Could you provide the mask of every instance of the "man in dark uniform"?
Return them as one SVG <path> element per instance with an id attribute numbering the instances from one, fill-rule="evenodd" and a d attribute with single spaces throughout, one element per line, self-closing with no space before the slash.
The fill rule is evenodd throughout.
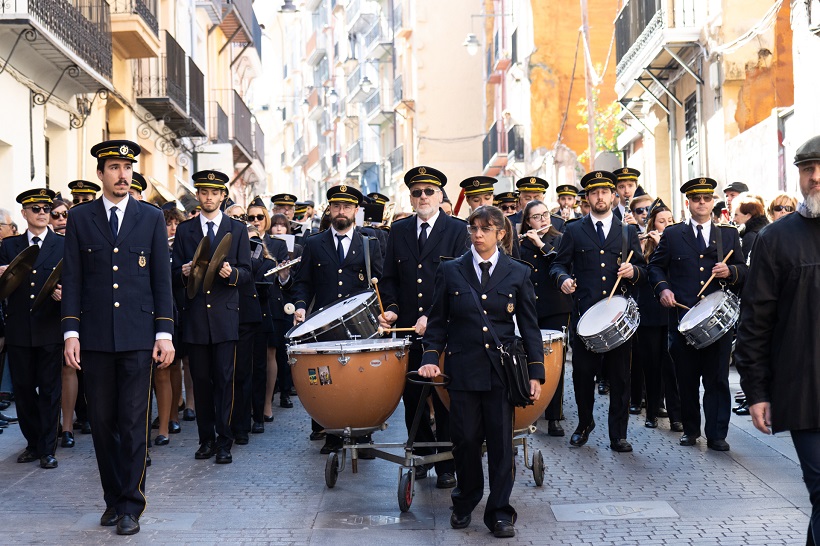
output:
<path id="1" fill-rule="evenodd" d="M 132 178 L 131 185 L 129 189 L 129 195 L 138 201 L 142 201 L 143 199 L 142 193 L 147 189 L 147 183 L 144 177 L 138 172 L 134 171 L 132 174 Z"/>
<path id="2" fill-rule="evenodd" d="M 662 305 L 672 309 L 677 303 L 692 308 L 699 300 L 698 294 L 713 273 L 716 279 L 706 288 L 701 298 L 720 290 L 725 284 L 739 291 L 747 272 L 737 230 L 730 226 L 717 226 L 710 221 L 717 181 L 704 177 L 690 180 L 681 187 L 681 192 L 686 195 L 691 221 L 670 226 L 663 232 L 663 236 L 649 263 L 649 280 Z M 695 445 L 701 431 L 700 384 L 704 387 L 703 406 L 707 447 L 720 451 L 728 451 L 730 447 L 726 440 L 730 416 L 731 397 L 729 385 L 729 366 L 732 338 L 731 330 L 707 347 L 698 350 L 689 345 L 678 329 L 679 322 L 685 313 L 677 307 L 669 325 L 669 350 L 677 375 L 684 431 L 679 443 L 684 446 Z M 734 251 L 727 264 L 721 263 L 730 250 Z"/>
<path id="3" fill-rule="evenodd" d="M 166 225 L 162 212 L 155 207 L 132 199 L 128 194 L 133 164 L 141 150 L 136 143 L 120 140 L 104 142 L 93 147 L 91 153 L 97 160 L 97 174 L 103 185 L 102 199 L 72 209 L 67 223 L 62 281 L 62 328 L 65 341 L 64 358 L 67 365 L 84 370 L 93 438 L 106 507 L 100 522 L 103 526 L 117 525 L 117 533 L 128 535 L 139 531 L 138 520 L 145 508 L 144 479 L 147 453 L 148 411 L 153 360 L 164 368 L 173 363 L 175 352 L 171 339 L 173 332 L 173 308 Z"/>
<path id="4" fill-rule="evenodd" d="M 21 252 L 30 246 L 37 245 L 40 250 L 28 279 L 10 294 L 3 308 L 6 327 L 5 339 L 20 429 L 27 441 L 27 447 L 17 460 L 18 464 L 39 460 L 42 468 L 50 469 L 59 466 L 55 456 L 62 384 L 62 336 L 60 326 L 60 289 L 56 289 L 38 309 L 32 311 L 32 305 L 47 279 L 63 257 L 64 237 L 49 230 L 49 215 L 54 195 L 53 190 L 37 188 L 22 192 L 16 199 L 23 207 L 22 214 L 28 226 L 24 234 L 4 239 L 0 248 L 0 274 L 4 273 L 9 263 Z"/>
<path id="5" fill-rule="evenodd" d="M 295 236 L 297 244 L 304 245 L 304 239 L 310 234 L 310 230 L 304 230 L 303 226 L 294 220 L 297 197 L 292 194 L 283 193 L 272 196 L 271 200 L 273 208 L 273 214 L 282 214 L 290 221 L 291 233 Z"/>
<path id="6" fill-rule="evenodd" d="M 101 187 L 97 184 L 89 181 L 81 180 L 75 180 L 68 183 L 68 186 L 72 195 L 73 204 L 75 205 L 95 200 L 97 192 L 101 191 Z"/>
<path id="7" fill-rule="evenodd" d="M 551 277 L 564 294 L 574 294 L 576 310 L 572 317 L 572 329 L 576 332 L 579 318 L 597 302 L 610 296 L 617 278 L 623 277 L 634 285 L 645 280 L 645 266 L 636 229 L 631 226 L 624 226 L 613 214 L 610 206 L 612 193 L 615 187 L 615 175 L 605 171 L 593 171 L 582 178 L 581 183 L 587 194 L 591 207 L 590 215 L 567 226 L 551 269 Z M 571 437 L 570 444 L 577 447 L 584 445 L 595 426 L 593 417 L 594 395 L 594 377 L 600 374 L 602 366 L 606 368 L 611 391 L 608 424 L 611 449 L 618 452 L 629 452 L 633 449 L 627 438 L 631 344 L 631 340 L 603 354 L 591 352 L 576 334 L 572 342 L 573 354 L 573 380 L 579 415 L 579 425 Z M 630 263 L 625 263 L 630 249 L 633 253 Z"/>
<path id="8" fill-rule="evenodd" d="M 559 207 L 559 215 L 564 222 L 577 218 L 581 218 L 582 214 L 576 209 L 578 198 L 578 190 L 574 185 L 568 184 L 557 186 L 556 191 Z"/>
<path id="9" fill-rule="evenodd" d="M 371 277 L 380 278 L 382 273 L 381 251 L 377 240 L 363 235 L 360 229 L 355 228 L 355 218 L 363 197 L 360 191 L 346 184 L 329 188 L 326 194 L 331 218 L 331 228 L 306 238 L 300 266 L 293 280 L 292 290 L 295 308 L 294 318 L 296 323 L 303 322 L 309 305 L 315 311 L 352 294 L 368 289 Z M 321 452 L 327 454 L 342 447 L 342 439 L 328 434 Z M 313 433 L 319 432 L 321 428 L 314 420 Z M 370 260 L 369 271 L 365 260 Z M 364 244 L 369 247 L 366 253 Z"/>
<path id="10" fill-rule="evenodd" d="M 494 196 L 493 193 L 493 187 L 498 179 L 488 176 L 475 176 L 465 179 L 459 184 L 465 196 L 465 200 L 471 212 L 481 206 L 493 205 Z"/>
<path id="11" fill-rule="evenodd" d="M 612 171 L 616 178 L 616 189 L 619 200 L 617 204 L 613 209 L 613 214 L 620 220 L 636 226 L 637 222 L 630 212 L 629 203 L 633 198 L 639 194 L 638 178 L 641 174 L 639 170 L 629 167 L 625 167 Z"/>
<path id="12" fill-rule="evenodd" d="M 194 458 L 204 460 L 216 455 L 215 462 L 219 465 L 232 463 L 231 449 L 234 437 L 231 428 L 231 412 L 234 401 L 234 376 L 239 335 L 239 284 L 252 283 L 249 239 L 245 223 L 232 219 L 219 209 L 227 194 L 228 176 L 218 171 L 206 170 L 194 174 L 193 179 L 201 209 L 199 217 L 183 222 L 178 226 L 174 242 L 172 274 L 175 283 L 187 286 L 192 268 L 192 259 L 201 240 L 207 236 L 210 240 L 211 256 L 225 236 L 230 233 L 232 237 L 229 250 L 209 290 L 202 289 L 191 299 L 186 299 L 182 310 L 183 322 L 182 342 L 187 346 L 196 402 L 197 424 L 200 445 Z"/>
<path id="13" fill-rule="evenodd" d="M 509 219 L 516 233 L 522 221 L 522 213 L 524 208 L 529 201 L 536 200 L 544 202 L 546 189 L 549 189 L 549 183 L 544 179 L 537 177 L 526 177 L 517 181 L 516 186 L 518 190 L 518 212 L 508 218 Z M 550 216 L 550 222 L 553 227 L 563 233 L 565 221 L 559 216 L 552 214 Z"/>
<path id="14" fill-rule="evenodd" d="M 507 192 L 503 192 L 494 196 L 494 206 L 498 207 L 508 217 L 516 213 L 517 209 L 518 196 L 516 192 L 512 191 Z"/>
<path id="15" fill-rule="evenodd" d="M 439 207 L 442 196 L 441 189 L 447 182 L 446 176 L 435 168 L 420 166 L 409 170 L 404 177 L 405 184 L 409 187 L 411 203 L 416 214 L 395 222 L 388 237 L 384 273 L 380 285 L 385 314 L 380 319 L 382 326 L 389 327 L 394 323 L 401 328 L 414 328 L 418 336 L 424 335 L 432 302 L 435 276 L 442 257 L 459 257 L 468 251 L 466 223 L 459 219 L 444 214 Z M 420 442 L 450 442 L 449 413 L 438 397 L 433 396 L 436 430 L 434 435 L 428 419 L 422 419 L 416 438 Z M 407 382 L 403 396 L 406 428 L 410 432 L 423 387 Z M 436 462 L 437 488 L 455 487 L 455 468 L 452 460 Z M 415 336 L 410 349 L 408 371 L 418 371 L 423 351 L 420 338 Z M 416 466 L 416 479 L 426 477 L 428 469 L 423 466 Z M 417 451 L 423 455 L 436 453 L 436 448 L 421 448 Z"/>

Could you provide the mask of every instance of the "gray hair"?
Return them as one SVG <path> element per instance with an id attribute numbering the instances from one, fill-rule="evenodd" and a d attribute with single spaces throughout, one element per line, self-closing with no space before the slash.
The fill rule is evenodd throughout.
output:
<path id="1" fill-rule="evenodd" d="M 0 220 L 2 220 L 4 224 L 5 223 L 11 223 L 11 213 L 7 210 L 3 208 L 0 208 Z"/>

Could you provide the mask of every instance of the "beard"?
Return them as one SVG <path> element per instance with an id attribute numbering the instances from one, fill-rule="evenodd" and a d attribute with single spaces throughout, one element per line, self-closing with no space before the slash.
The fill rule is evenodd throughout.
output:
<path id="1" fill-rule="evenodd" d="M 808 194 L 804 199 L 804 203 L 809 213 L 814 217 L 820 217 L 820 191 L 812 191 L 810 190 Z"/>
<path id="2" fill-rule="evenodd" d="M 333 218 L 332 219 L 332 224 L 334 228 L 338 231 L 342 231 L 348 229 L 352 224 L 352 220 L 342 214 L 340 214 Z"/>

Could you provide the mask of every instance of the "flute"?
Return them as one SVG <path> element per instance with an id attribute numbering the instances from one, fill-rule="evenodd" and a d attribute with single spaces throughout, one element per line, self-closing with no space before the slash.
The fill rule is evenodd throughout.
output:
<path id="1" fill-rule="evenodd" d="M 538 234 L 552 227 L 551 225 L 546 225 L 536 230 L 536 234 Z M 519 241 L 520 241 L 524 240 L 527 236 L 528 232 L 527 233 L 521 234 L 519 236 Z"/>
<path id="2" fill-rule="evenodd" d="M 282 270 L 289 268 L 294 265 L 298 264 L 301 260 L 302 256 L 300 256 L 290 261 L 282 264 L 281 264 L 267 271 L 263 276 L 267 277 L 277 273 Z"/>

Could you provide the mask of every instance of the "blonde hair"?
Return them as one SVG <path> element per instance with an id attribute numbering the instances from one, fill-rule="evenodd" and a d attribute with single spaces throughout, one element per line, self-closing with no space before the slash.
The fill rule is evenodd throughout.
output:
<path id="1" fill-rule="evenodd" d="M 247 209 L 246 214 L 249 215 L 251 214 L 251 209 L 260 209 L 265 217 L 265 218 L 261 231 L 266 234 L 270 229 L 272 227 L 271 222 L 271 218 L 269 212 L 266 207 L 250 204 Z"/>
<path id="2" fill-rule="evenodd" d="M 776 205 L 787 205 L 792 207 L 794 212 L 797 210 L 798 200 L 794 195 L 786 192 L 777 192 L 772 198 L 766 210 L 771 220 L 774 220 L 774 212 L 773 207 Z"/>

